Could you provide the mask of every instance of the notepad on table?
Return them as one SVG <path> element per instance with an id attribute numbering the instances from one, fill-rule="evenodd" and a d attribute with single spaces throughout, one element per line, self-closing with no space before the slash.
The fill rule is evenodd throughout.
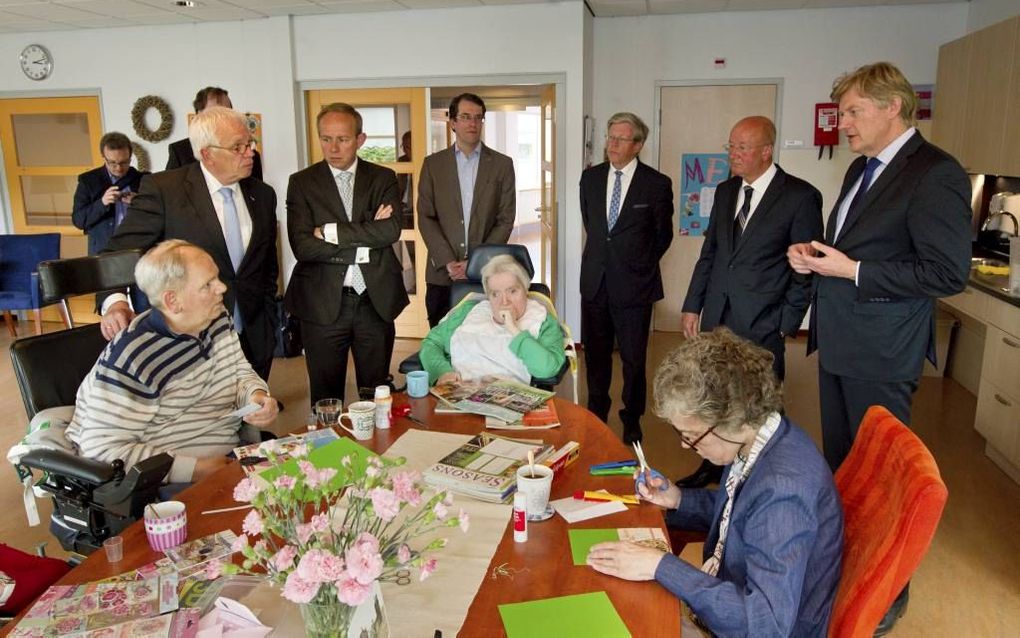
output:
<path id="1" fill-rule="evenodd" d="M 499 605 L 499 610 L 508 638 L 539 636 L 556 636 L 560 638 L 589 638 L 594 635 L 603 638 L 629 638 L 631 634 L 605 592 L 595 592 L 517 603 Z"/>
<path id="2" fill-rule="evenodd" d="M 568 529 L 573 565 L 585 565 L 587 556 L 592 546 L 604 542 L 623 541 L 632 542 L 653 547 L 669 553 L 670 547 L 665 535 L 660 528 L 624 528 L 610 529 Z"/>

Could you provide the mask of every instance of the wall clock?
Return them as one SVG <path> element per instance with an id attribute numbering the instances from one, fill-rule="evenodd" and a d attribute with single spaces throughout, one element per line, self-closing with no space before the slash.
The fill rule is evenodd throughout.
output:
<path id="1" fill-rule="evenodd" d="M 37 44 L 30 44 L 24 48 L 20 55 L 19 60 L 21 68 L 25 75 L 32 80 L 40 81 L 49 77 L 53 69 L 53 59 L 50 53 L 44 46 Z"/>

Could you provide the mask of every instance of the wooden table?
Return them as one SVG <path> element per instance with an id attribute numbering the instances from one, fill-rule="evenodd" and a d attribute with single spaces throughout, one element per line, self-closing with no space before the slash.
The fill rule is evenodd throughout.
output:
<path id="1" fill-rule="evenodd" d="M 634 583 L 599 574 L 588 567 L 572 565 L 566 522 L 558 515 L 547 521 L 529 525 L 529 542 L 516 544 L 509 523 L 489 566 L 487 574 L 470 607 L 460 636 L 504 636 L 503 625 L 497 608 L 499 604 L 604 590 L 635 637 L 680 636 L 680 617 L 678 600 L 655 582 Z M 588 465 L 634 457 L 632 452 L 594 415 L 571 402 L 556 398 L 556 406 L 562 425 L 558 428 L 528 432 L 499 432 L 495 433 L 541 439 L 560 446 L 572 440 L 581 444 L 581 457 L 553 481 L 551 499 L 563 498 L 580 489 L 606 489 L 615 493 L 631 493 L 634 481 L 622 476 L 590 477 Z M 239 533 L 246 510 L 213 515 L 201 515 L 204 510 L 234 506 L 233 489 L 244 473 L 235 462 L 179 494 L 178 499 L 187 504 L 190 540 L 230 528 Z M 74 584 L 107 578 L 162 558 L 148 546 L 141 520 L 124 530 L 124 560 L 110 565 L 103 551 L 97 551 L 57 583 Z M 394 405 L 412 404 L 412 413 L 435 431 L 474 434 L 484 429 L 483 417 L 463 414 L 434 414 L 435 398 L 411 399 L 397 394 Z M 578 523 L 574 528 L 639 527 L 664 527 L 661 509 L 648 504 L 629 506 L 627 511 Z M 406 418 L 395 418 L 391 430 L 376 430 L 373 440 L 363 443 L 378 453 L 384 453 L 406 430 L 420 426 Z M 516 570 L 511 584 L 506 578 L 491 578 L 492 569 L 505 563 Z"/>

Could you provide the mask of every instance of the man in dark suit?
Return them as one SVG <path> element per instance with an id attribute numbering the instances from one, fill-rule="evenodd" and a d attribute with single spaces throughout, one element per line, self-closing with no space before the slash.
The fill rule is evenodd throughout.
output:
<path id="1" fill-rule="evenodd" d="M 777 129 L 771 120 L 760 115 L 741 119 L 733 128 L 726 145 L 733 177 L 718 186 L 700 257 L 694 269 L 681 314 L 684 335 L 693 339 L 700 329 L 708 332 L 720 324 L 773 353 L 773 369 L 781 382 L 785 375 L 785 336 L 796 335 L 809 304 L 810 276 L 793 273 L 785 255 L 790 244 L 822 239 L 821 193 L 810 184 L 787 173 L 772 162 Z M 705 460 L 694 474 L 677 481 L 683 487 L 700 487 L 720 480 L 722 468 Z"/>
<path id="2" fill-rule="evenodd" d="M 219 87 L 210 86 L 200 90 L 192 103 L 196 114 L 201 113 L 205 108 L 219 106 L 233 109 L 232 103 L 226 90 Z M 182 167 L 198 161 L 195 156 L 189 137 L 170 144 L 168 148 L 168 158 L 166 170 Z M 261 157 L 258 150 L 253 150 L 253 164 L 250 176 L 259 180 L 263 180 Z"/>
<path id="3" fill-rule="evenodd" d="M 212 107 L 197 115 L 189 126 L 189 138 L 200 151 L 201 162 L 145 177 L 125 219 L 106 246 L 107 251 L 135 248 L 146 250 L 165 239 L 182 239 L 197 245 L 211 255 L 227 288 L 223 303 L 233 318 L 246 357 L 260 377 L 268 380 L 276 338 L 275 300 L 278 272 L 276 245 L 277 230 L 276 195 L 271 187 L 250 176 L 253 151 L 251 137 L 243 115 L 223 107 Z M 112 295 L 103 302 L 102 332 L 108 340 L 127 325 L 134 314 L 122 296 Z"/>
<path id="4" fill-rule="evenodd" d="M 623 370 L 622 409 L 619 414 L 624 427 L 624 442 L 629 443 L 642 439 L 640 419 L 646 409 L 646 351 L 653 303 L 664 297 L 659 262 L 672 241 L 672 186 L 668 177 L 641 163 L 637 158 L 648 133 L 647 126 L 633 113 L 616 113 L 608 122 L 607 161 L 583 171 L 580 182 L 580 199 L 582 218 L 587 236 L 581 262 L 580 289 L 582 300 L 582 341 L 586 358 L 588 409 L 604 421 L 608 421 L 611 400 L 609 395 L 614 341 L 618 343 Z"/>
<path id="5" fill-rule="evenodd" d="M 146 174 L 130 166 L 132 155 L 131 143 L 127 136 L 117 131 L 104 134 L 100 141 L 100 149 L 105 165 L 79 175 L 73 203 L 72 223 L 88 235 L 88 255 L 96 255 L 104 248 L 115 229 L 125 217 L 128 207 L 139 190 L 141 179 Z M 132 302 L 140 310 L 148 307 L 146 296 L 133 286 L 130 290 Z"/>
<path id="6" fill-rule="evenodd" d="M 428 251 L 428 266 L 426 270 L 426 307 L 430 326 L 434 327 L 449 312 L 452 280 L 465 279 L 468 251 L 479 244 L 506 244 L 512 231 L 516 213 L 516 193 L 514 168 L 512 159 L 487 147 L 481 140 L 486 109 L 483 100 L 475 94 L 465 93 L 452 98 L 448 113 L 451 126 L 456 135 L 456 143 L 449 148 L 431 155 L 424 160 L 418 187 L 418 226 Z"/>
<path id="7" fill-rule="evenodd" d="M 336 103 L 323 107 L 316 120 L 323 160 L 291 176 L 287 196 L 289 238 L 297 263 L 286 291 L 286 308 L 301 321 L 312 403 L 329 396 L 344 399 L 348 354 L 352 350 L 359 393 L 370 399 L 374 386 L 387 382 L 394 335 L 394 320 L 409 302 L 401 277 L 401 268 L 391 246 L 400 236 L 400 196 L 394 171 L 357 158 L 357 151 L 365 143 L 361 116 L 351 105 Z"/>
<path id="8" fill-rule="evenodd" d="M 877 403 L 909 425 L 912 395 L 918 384 L 925 356 L 935 363 L 934 298 L 962 292 L 968 280 L 971 252 L 970 181 L 956 160 L 923 139 L 913 126 L 917 101 L 912 87 L 899 70 L 886 62 L 863 67 L 836 80 L 831 97 L 840 104 L 840 129 L 845 132 L 851 149 L 861 155 L 848 168 L 838 201 L 828 220 L 824 242 L 792 244 L 788 253 L 791 266 L 800 273 L 816 273 L 808 352 L 819 351 L 819 378 L 824 456 L 835 471 L 848 453 L 866 408 Z"/>

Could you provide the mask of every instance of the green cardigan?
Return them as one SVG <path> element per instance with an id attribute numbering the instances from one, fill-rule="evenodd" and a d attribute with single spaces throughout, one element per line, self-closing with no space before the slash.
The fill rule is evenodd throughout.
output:
<path id="1" fill-rule="evenodd" d="M 526 331 L 519 332 L 512 340 L 509 345 L 510 350 L 522 361 L 530 374 L 536 378 L 550 378 L 557 374 L 565 361 L 564 334 L 561 327 L 553 314 L 549 313 L 542 325 L 537 339 Z M 480 302 L 463 302 L 447 317 L 431 330 L 422 342 L 419 356 L 424 369 L 428 372 L 430 383 L 435 384 L 439 377 L 446 373 L 455 371 L 451 364 L 450 353 L 450 345 L 453 333 L 461 326 L 470 311 Z"/>

